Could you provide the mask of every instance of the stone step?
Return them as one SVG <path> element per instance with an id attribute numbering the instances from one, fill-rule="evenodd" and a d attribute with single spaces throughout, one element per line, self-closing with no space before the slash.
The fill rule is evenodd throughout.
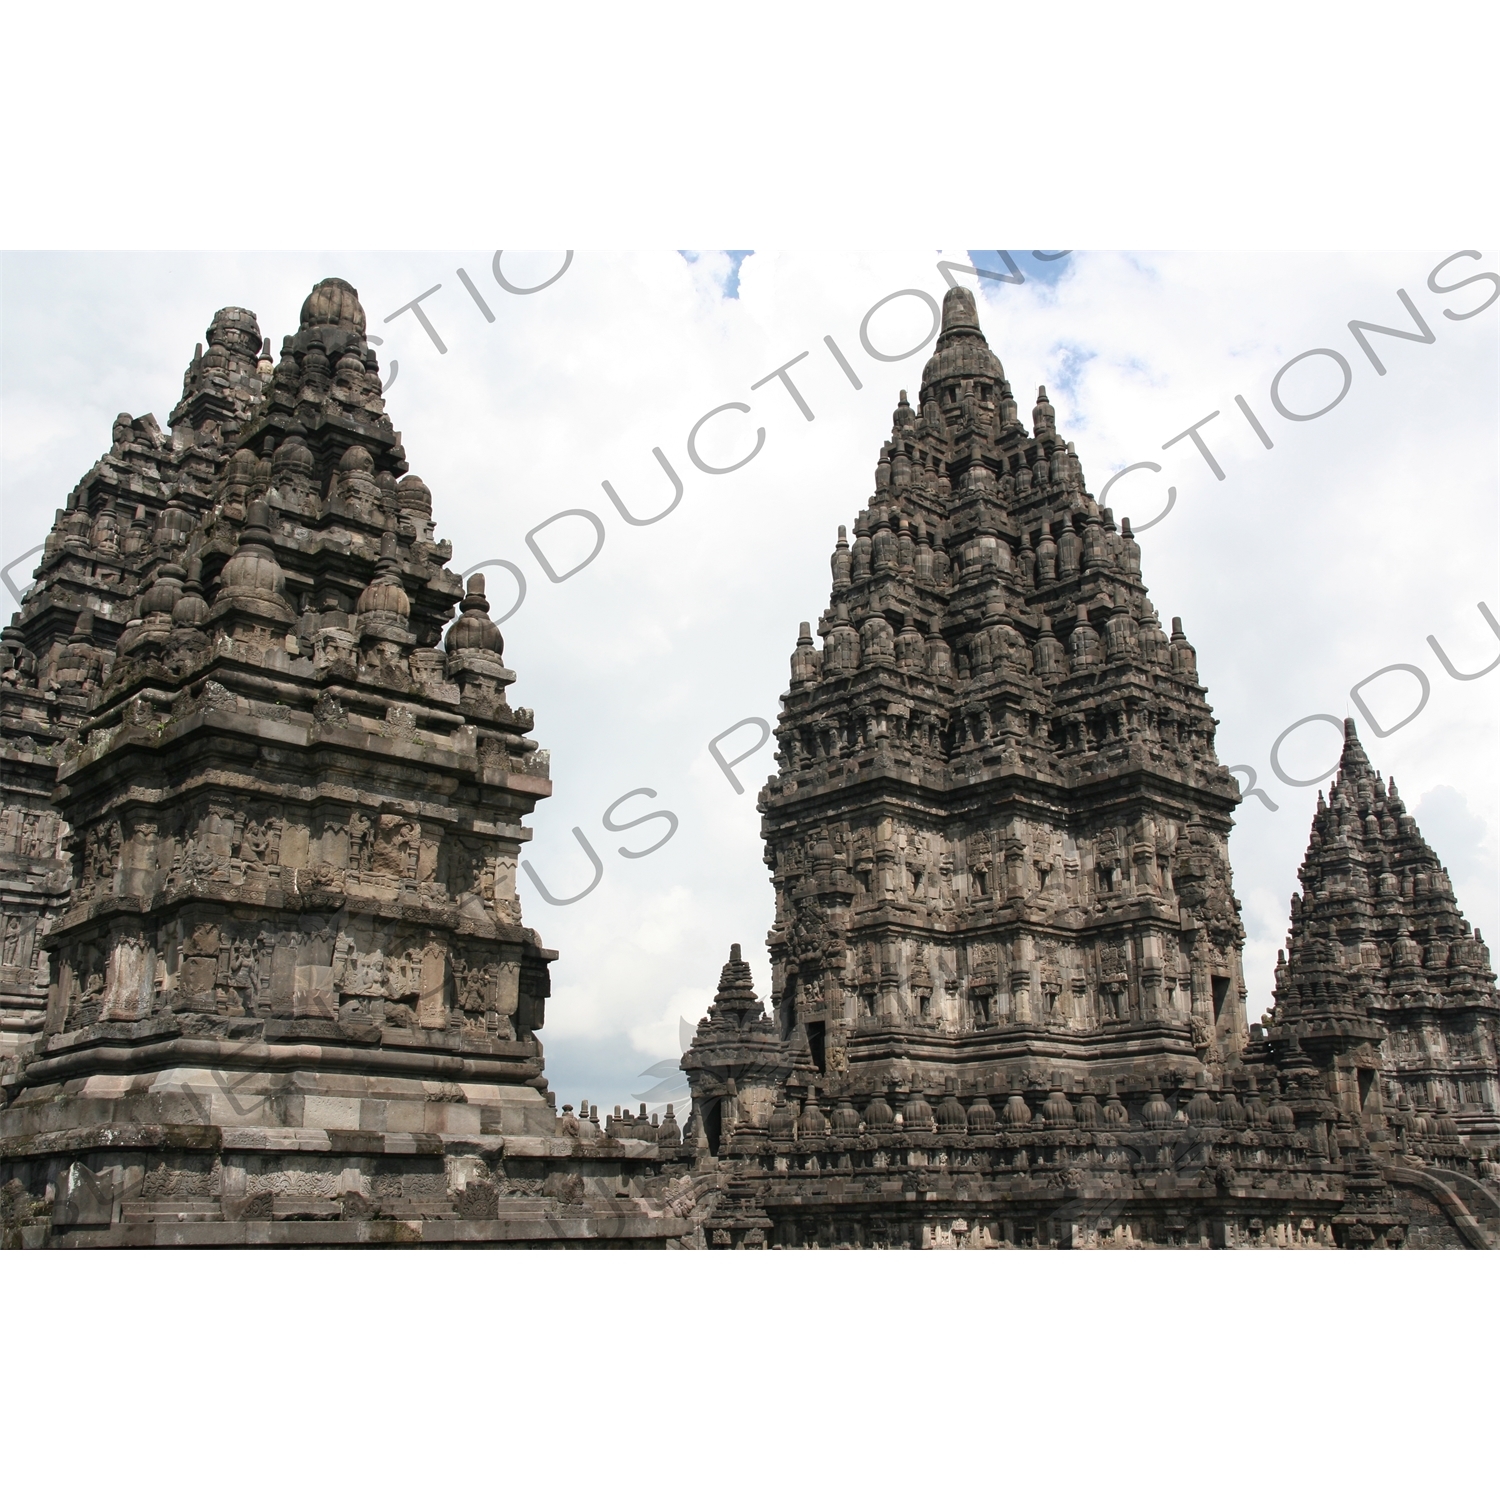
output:
<path id="1" fill-rule="evenodd" d="M 128 1200 L 121 1206 L 121 1221 L 128 1223 L 151 1222 L 214 1222 L 223 1220 L 222 1208 L 215 1200 Z"/>
<path id="2" fill-rule="evenodd" d="M 334 1220 L 342 1217 L 342 1202 L 337 1199 L 332 1199 L 278 1194 L 273 1197 L 271 1218 L 275 1220 Z"/>

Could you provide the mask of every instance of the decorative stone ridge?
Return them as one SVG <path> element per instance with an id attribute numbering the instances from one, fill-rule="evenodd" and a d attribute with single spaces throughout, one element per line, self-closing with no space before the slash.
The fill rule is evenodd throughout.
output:
<path id="1" fill-rule="evenodd" d="M 433 538 L 432 503 L 385 411 L 378 368 L 355 289 L 335 279 L 314 288 L 274 367 L 252 313 L 221 310 L 189 368 L 168 436 L 149 418 L 117 420 L 112 449 L 69 496 L 0 657 L 0 892 L 1 1180 L 7 1243 L 176 1244 L 676 1242 L 693 1227 L 666 1207 L 680 1146 L 666 1136 L 648 1143 L 553 1108 L 540 1041 L 552 954 L 523 922 L 514 879 L 526 815 L 552 790 L 529 711 L 507 702 L 512 681 L 479 575 L 464 583 L 446 568 L 452 547 Z"/>
<path id="2" fill-rule="evenodd" d="M 756 1001 L 736 951 L 684 1063 L 695 1099 L 687 1135 L 716 1188 L 702 1199 L 710 1245 L 1307 1245 L 1490 1244 L 1500 1228 L 1488 1142 L 1495 1127 L 1493 979 L 1430 854 L 1376 789 L 1346 790 L 1337 826 L 1360 844 L 1368 884 L 1390 821 L 1391 866 L 1438 971 L 1417 987 L 1391 902 L 1356 931 L 1343 912 L 1349 844 L 1327 886 L 1336 910 L 1308 928 L 1307 961 L 1331 922 L 1379 993 L 1332 1016 L 1322 980 L 1281 977 L 1271 1036 L 1246 1027 L 1241 925 L 1226 848 L 1239 789 L 1215 755 L 1213 718 L 1179 619 L 1165 632 L 1147 594 L 1132 528 L 1096 503 L 1042 387 L 1027 430 L 967 289 L 951 290 L 915 408 L 902 392 L 852 544 L 840 527 L 828 610 L 799 632 L 777 731 L 779 764 L 759 800 L 777 913 L 769 935 L 774 1019 Z M 1451 1092 L 1450 1115 L 1400 1136 L 1444 1144 L 1408 1157 L 1363 1101 L 1376 1071 L 1404 1072 L 1434 1119 Z M 1294 904 L 1294 969 L 1304 944 Z M 1373 983 L 1392 961 L 1401 982 Z"/>

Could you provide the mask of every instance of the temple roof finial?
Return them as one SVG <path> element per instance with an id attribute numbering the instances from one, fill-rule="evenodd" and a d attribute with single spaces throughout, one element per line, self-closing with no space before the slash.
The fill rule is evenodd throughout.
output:
<path id="1" fill-rule="evenodd" d="M 949 290 L 944 298 L 942 310 L 942 333 L 947 334 L 959 330 L 978 330 L 980 326 L 974 296 L 968 288 L 956 286 Z"/>
<path id="2" fill-rule="evenodd" d="M 300 327 L 305 330 L 312 327 L 334 327 L 364 336 L 366 325 L 365 315 L 356 290 L 347 282 L 340 278 L 327 278 L 316 285 L 302 304 L 300 316 Z"/>
<path id="3" fill-rule="evenodd" d="M 1344 745 L 1340 760 L 1340 776 L 1357 778 L 1370 772 L 1370 763 L 1359 740 L 1356 723 L 1352 716 L 1344 719 Z"/>

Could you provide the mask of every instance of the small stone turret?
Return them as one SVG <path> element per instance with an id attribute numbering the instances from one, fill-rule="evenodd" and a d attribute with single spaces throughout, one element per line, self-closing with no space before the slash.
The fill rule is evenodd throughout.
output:
<path id="1" fill-rule="evenodd" d="M 779 1090 L 792 1078 L 791 1064 L 784 1057 L 779 1035 L 755 993 L 750 965 L 742 960 L 740 944 L 734 944 L 722 971 L 717 992 L 681 1063 L 692 1090 L 693 1108 L 690 1140 L 701 1150 L 715 1155 L 738 1127 L 765 1128 Z"/>
<path id="2" fill-rule="evenodd" d="M 486 651 L 501 656 L 505 645 L 500 630 L 489 618 L 489 603 L 486 596 L 484 575 L 476 573 L 469 578 L 467 592 L 462 602 L 460 617 L 450 628 L 446 640 L 446 648 L 450 653 L 462 651 Z"/>

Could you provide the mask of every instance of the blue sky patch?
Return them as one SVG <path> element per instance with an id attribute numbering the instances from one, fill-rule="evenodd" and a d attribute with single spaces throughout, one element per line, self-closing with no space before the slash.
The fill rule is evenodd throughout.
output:
<path id="1" fill-rule="evenodd" d="M 969 250 L 968 254 L 974 267 L 1008 276 L 1013 273 L 1002 256 L 1007 253 L 1017 269 L 1027 282 L 1036 282 L 1050 286 L 1054 285 L 1065 275 L 1071 260 L 1072 251 L 1023 251 Z M 1003 284 L 987 280 L 985 284 L 997 292 Z"/>
<path id="2" fill-rule="evenodd" d="M 1069 344 L 1059 344 L 1053 352 L 1052 375 L 1049 385 L 1054 394 L 1059 394 L 1067 398 L 1071 405 L 1075 397 L 1078 383 L 1085 367 L 1096 355 L 1096 351 Z"/>
<path id="3" fill-rule="evenodd" d="M 748 250 L 731 250 L 719 252 L 708 252 L 683 250 L 678 253 L 690 263 L 695 263 L 703 253 L 721 253 L 728 257 L 731 263 L 728 273 L 721 282 L 722 294 L 727 298 L 738 299 L 740 270 L 744 260 L 755 252 Z"/>

